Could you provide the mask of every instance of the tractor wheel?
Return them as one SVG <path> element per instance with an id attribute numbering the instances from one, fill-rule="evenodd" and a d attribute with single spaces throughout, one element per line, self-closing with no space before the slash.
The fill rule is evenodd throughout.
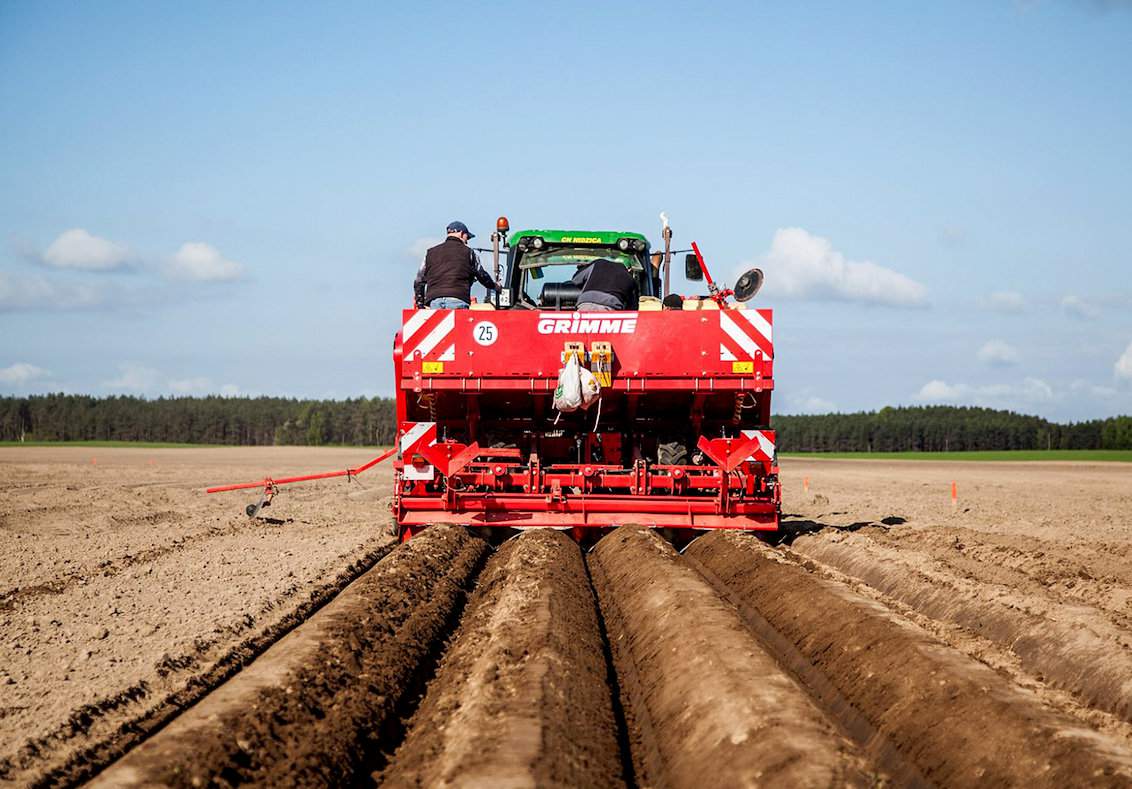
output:
<path id="1" fill-rule="evenodd" d="M 686 465 L 688 462 L 688 454 L 687 449 L 683 441 L 678 440 L 674 441 L 663 441 L 658 443 L 658 465 Z"/>

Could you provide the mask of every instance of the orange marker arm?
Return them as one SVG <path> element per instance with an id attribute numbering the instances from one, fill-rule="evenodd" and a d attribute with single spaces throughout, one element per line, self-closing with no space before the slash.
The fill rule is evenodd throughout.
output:
<path id="1" fill-rule="evenodd" d="M 247 489 L 262 488 L 315 480 L 346 476 L 351 477 L 362 473 L 395 454 L 398 448 L 394 447 L 378 457 L 360 466 L 339 471 L 326 472 L 308 475 L 276 479 L 270 478 L 254 482 L 241 483 L 207 488 L 206 493 L 215 493 Z"/>

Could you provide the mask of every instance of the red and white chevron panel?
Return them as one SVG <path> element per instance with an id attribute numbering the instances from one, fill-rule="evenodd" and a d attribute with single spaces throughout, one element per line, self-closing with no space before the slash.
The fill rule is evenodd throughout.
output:
<path id="1" fill-rule="evenodd" d="M 454 361 L 456 350 L 454 331 L 456 326 L 456 314 L 454 310 L 441 310 L 421 309 L 413 313 L 404 323 L 402 331 L 403 357 L 407 360 L 415 357 L 426 361 Z"/>
<path id="2" fill-rule="evenodd" d="M 401 457 L 404 462 L 403 475 L 406 479 L 419 480 L 432 480 L 434 475 L 434 467 L 426 462 L 413 462 L 414 457 L 418 455 L 422 448 L 437 444 L 437 428 L 435 422 L 402 422 L 399 443 Z"/>
<path id="3" fill-rule="evenodd" d="M 773 359 L 773 330 L 770 310 L 720 310 L 720 361 L 753 361 L 757 359 Z"/>
<path id="4" fill-rule="evenodd" d="M 758 444 L 752 454 L 746 460 L 773 464 L 775 460 L 776 445 L 775 444 L 776 438 L 774 430 L 743 430 L 742 433 L 748 437 L 757 438 Z"/>

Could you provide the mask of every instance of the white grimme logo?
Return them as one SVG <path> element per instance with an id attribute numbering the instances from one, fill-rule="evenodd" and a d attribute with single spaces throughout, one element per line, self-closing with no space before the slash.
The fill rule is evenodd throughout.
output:
<path id="1" fill-rule="evenodd" d="M 571 317 L 561 317 L 557 315 L 540 314 L 536 330 L 541 334 L 573 334 L 586 333 L 609 334 L 628 334 L 635 333 L 637 322 L 637 317 L 589 317 L 575 312 Z"/>

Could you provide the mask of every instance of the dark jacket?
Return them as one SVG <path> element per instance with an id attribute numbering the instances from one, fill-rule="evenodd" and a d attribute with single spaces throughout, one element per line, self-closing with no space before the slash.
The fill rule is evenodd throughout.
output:
<path id="1" fill-rule="evenodd" d="M 450 237 L 440 244 L 428 249 L 414 282 L 414 289 L 418 304 L 426 305 L 434 299 L 448 297 L 470 302 L 472 280 L 476 280 L 489 290 L 494 289 L 495 284 L 490 275 L 481 267 L 474 251 L 470 249 L 458 238 Z"/>
<path id="2" fill-rule="evenodd" d="M 600 257 L 580 269 L 572 279 L 573 283 L 583 286 L 576 303 L 588 302 L 619 309 L 637 310 L 639 305 L 639 288 L 636 278 L 624 265 Z"/>

